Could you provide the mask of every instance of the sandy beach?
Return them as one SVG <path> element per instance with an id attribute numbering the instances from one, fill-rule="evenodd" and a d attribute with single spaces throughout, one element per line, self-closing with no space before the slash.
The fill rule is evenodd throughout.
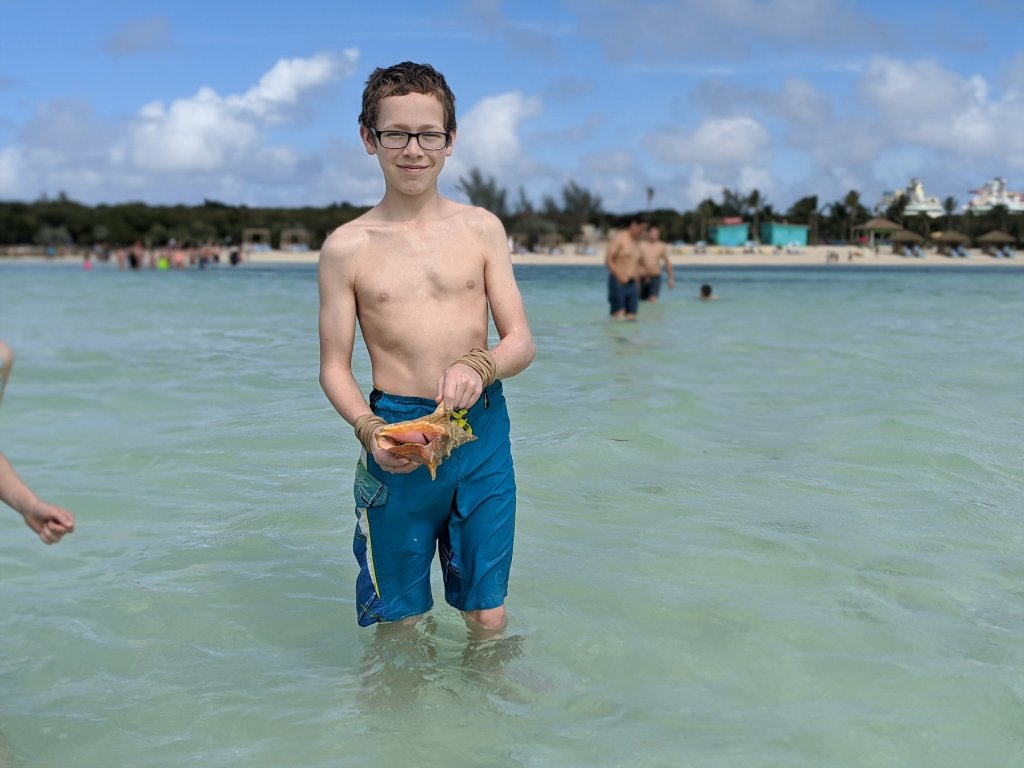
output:
<path id="1" fill-rule="evenodd" d="M 1024 255 L 1014 259 L 992 258 L 976 248 L 968 249 L 969 258 L 953 258 L 928 250 L 921 259 L 893 254 L 890 247 L 881 248 L 878 253 L 866 248 L 841 246 L 810 246 L 793 252 L 781 251 L 763 247 L 754 252 L 710 246 L 703 252 L 696 252 L 693 246 L 669 246 L 669 255 L 674 265 L 707 267 L 746 266 L 764 267 L 838 265 L 863 266 L 935 267 L 940 266 L 971 267 L 983 266 L 1016 267 L 1024 266 Z M 606 243 L 597 243 L 589 253 L 577 253 L 570 247 L 563 248 L 560 252 L 513 254 L 513 263 L 523 265 L 590 266 L 603 264 Z M 296 252 L 273 250 L 247 253 L 245 259 L 251 263 L 276 264 L 297 263 L 317 263 L 318 251 Z M 829 261 L 829 253 L 837 255 L 838 261 Z"/>
<path id="2" fill-rule="evenodd" d="M 1024 267 L 1024 252 L 1012 259 L 990 257 L 979 248 L 967 248 L 968 258 L 952 258 L 929 248 L 922 257 L 911 257 L 894 254 L 888 245 L 877 251 L 861 247 L 819 245 L 786 251 L 773 249 L 766 246 L 750 251 L 739 248 L 721 248 L 713 245 L 700 252 L 690 245 L 670 246 L 669 255 L 674 265 L 718 268 L 731 266 L 742 267 L 844 266 L 883 267 Z M 607 242 L 598 242 L 586 253 L 579 253 L 571 245 L 553 253 L 515 253 L 512 257 L 513 263 L 519 265 L 582 266 L 603 265 Z M 243 262 L 255 264 L 316 264 L 319 251 L 260 250 L 245 252 Z M 40 252 L 22 251 L 0 255 L 0 263 L 82 261 L 80 253 L 48 256 Z M 223 249 L 220 254 L 222 264 L 228 264 L 229 250 Z"/>

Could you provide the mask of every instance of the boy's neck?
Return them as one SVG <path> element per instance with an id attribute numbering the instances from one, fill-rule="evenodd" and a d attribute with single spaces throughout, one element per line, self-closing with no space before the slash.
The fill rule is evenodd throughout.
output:
<path id="1" fill-rule="evenodd" d="M 432 190 L 416 196 L 404 195 L 391 189 L 387 190 L 385 196 L 378 205 L 378 210 L 381 215 L 392 222 L 407 222 L 432 219 L 438 214 L 446 201 L 436 188 Z"/>

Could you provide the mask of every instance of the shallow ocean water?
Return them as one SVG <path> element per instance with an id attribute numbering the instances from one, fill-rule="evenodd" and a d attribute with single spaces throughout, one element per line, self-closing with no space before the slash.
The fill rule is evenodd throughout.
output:
<path id="1" fill-rule="evenodd" d="M 356 442 L 317 386 L 316 275 L 312 267 L 125 273 L 99 265 L 90 274 L 68 265 L 0 265 L 0 334 L 19 355 L 0 412 L 0 447 L 39 494 L 76 512 L 78 531 L 48 549 L 8 509 L 0 521 L 0 753 L 14 766 L 437 766 L 1003 766 L 1024 763 L 1024 321 L 1024 269 L 680 269 L 680 284 L 633 324 L 607 321 L 603 270 L 585 267 L 516 269 L 539 349 L 535 365 L 507 383 L 519 488 L 519 516 L 506 634 L 496 641 L 475 641 L 439 594 L 430 619 L 407 631 L 361 630 L 354 621 L 351 480 Z M 700 282 L 713 283 L 719 302 L 695 301 Z M 358 351 L 357 371 L 368 390 L 366 353 Z"/>

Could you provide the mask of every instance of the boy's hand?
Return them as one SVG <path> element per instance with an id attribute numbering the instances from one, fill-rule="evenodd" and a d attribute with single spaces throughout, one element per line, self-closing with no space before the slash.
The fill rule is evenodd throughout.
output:
<path id="1" fill-rule="evenodd" d="M 23 515 L 26 525 L 36 532 L 45 544 L 50 545 L 59 541 L 65 535 L 74 531 L 75 521 L 72 513 L 65 509 L 39 500 Z"/>

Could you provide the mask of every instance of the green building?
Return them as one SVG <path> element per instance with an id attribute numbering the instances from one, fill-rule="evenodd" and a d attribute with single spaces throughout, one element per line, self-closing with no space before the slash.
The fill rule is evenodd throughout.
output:
<path id="1" fill-rule="evenodd" d="M 749 239 L 750 226 L 745 223 L 739 223 L 729 220 L 724 220 L 721 222 L 709 225 L 708 230 L 708 239 L 715 245 L 726 247 L 742 246 L 746 244 Z"/>
<path id="2" fill-rule="evenodd" d="M 782 246 L 795 245 L 806 247 L 808 243 L 808 233 L 809 227 L 805 225 L 792 224 L 775 222 L 765 222 L 760 225 L 760 239 L 762 244 L 774 246 Z"/>

